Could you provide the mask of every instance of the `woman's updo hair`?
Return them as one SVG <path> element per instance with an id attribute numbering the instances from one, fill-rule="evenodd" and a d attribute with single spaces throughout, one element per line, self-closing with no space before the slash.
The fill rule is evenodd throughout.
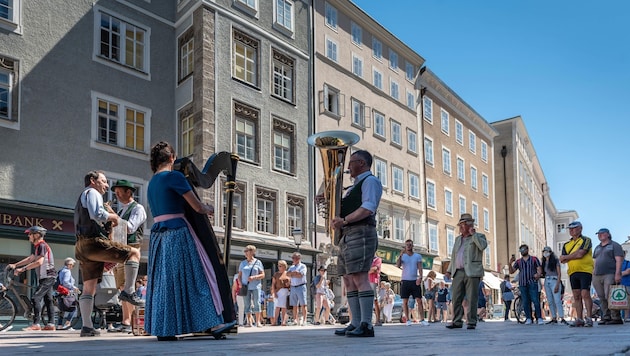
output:
<path id="1" fill-rule="evenodd" d="M 167 142 L 161 141 L 153 146 L 151 150 L 151 159 L 150 157 L 151 170 L 155 173 L 160 166 L 165 163 L 169 161 L 175 154 L 173 147 Z"/>

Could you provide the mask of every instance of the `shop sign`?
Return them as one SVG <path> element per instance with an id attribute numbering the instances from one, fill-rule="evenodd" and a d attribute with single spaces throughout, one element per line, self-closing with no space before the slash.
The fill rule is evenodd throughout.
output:
<path id="1" fill-rule="evenodd" d="M 383 263 L 396 264 L 398 257 L 401 253 L 401 250 L 390 249 L 382 247 L 376 251 L 376 255 L 381 258 Z M 431 270 L 433 267 L 433 263 L 434 257 L 430 256 L 422 255 L 423 263 L 423 269 L 427 269 Z"/>
<path id="2" fill-rule="evenodd" d="M 0 226 L 24 228 L 25 229 L 32 226 L 39 226 L 51 231 L 64 232 L 74 234 L 74 222 L 71 220 L 55 219 L 13 214 L 0 211 Z"/>

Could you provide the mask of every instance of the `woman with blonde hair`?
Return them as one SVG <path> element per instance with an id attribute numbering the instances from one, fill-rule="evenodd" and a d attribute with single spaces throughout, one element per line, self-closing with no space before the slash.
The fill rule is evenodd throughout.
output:
<path id="1" fill-rule="evenodd" d="M 265 275 L 264 267 L 261 261 L 255 258 L 256 248 L 254 245 L 249 245 L 245 247 L 244 252 L 246 259 L 241 262 L 239 266 L 239 279 L 242 284 L 242 288 L 247 288 L 247 293 L 244 297 L 245 306 L 244 311 L 247 317 L 247 324 L 244 326 L 251 326 L 251 314 L 254 313 L 256 318 L 256 324 L 258 327 L 262 327 L 262 318 L 260 301 L 261 281 L 264 279 Z"/>
<path id="2" fill-rule="evenodd" d="M 278 266 L 278 271 L 273 275 L 272 280 L 271 293 L 274 299 L 274 303 L 275 309 L 274 316 L 270 324 L 276 326 L 281 313 L 282 314 L 281 325 L 286 327 L 287 323 L 287 302 L 289 293 L 290 281 L 290 277 L 287 276 L 286 272 L 288 268 L 287 262 L 283 260 L 279 260 L 277 264 Z"/>
<path id="3" fill-rule="evenodd" d="M 436 313 L 435 302 L 435 298 L 437 290 L 437 284 L 435 281 L 436 275 L 435 271 L 429 271 L 424 281 L 425 294 L 424 295 L 428 306 L 427 310 L 428 312 L 428 316 L 427 318 L 430 323 L 436 321 L 435 317 Z"/>

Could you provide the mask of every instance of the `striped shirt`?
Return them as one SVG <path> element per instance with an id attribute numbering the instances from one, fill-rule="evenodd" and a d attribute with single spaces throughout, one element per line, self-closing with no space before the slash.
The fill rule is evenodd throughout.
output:
<path id="1" fill-rule="evenodd" d="M 519 270 L 519 286 L 524 286 L 528 285 L 532 283 L 536 283 L 534 276 L 537 272 L 537 267 L 539 267 L 540 263 L 539 259 L 534 256 L 529 256 L 528 260 L 521 258 L 515 261 L 513 268 Z"/>

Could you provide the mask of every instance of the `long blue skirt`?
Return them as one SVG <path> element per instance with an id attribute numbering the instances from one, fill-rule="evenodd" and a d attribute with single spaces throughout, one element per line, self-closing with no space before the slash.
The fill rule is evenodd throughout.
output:
<path id="1" fill-rule="evenodd" d="M 181 228 L 151 232 L 148 265 L 148 279 L 146 297 L 145 322 L 145 330 L 153 336 L 171 336 L 195 332 L 201 332 L 223 323 L 223 318 L 221 314 L 217 314 L 208 283 L 193 238 L 186 226 Z"/>

